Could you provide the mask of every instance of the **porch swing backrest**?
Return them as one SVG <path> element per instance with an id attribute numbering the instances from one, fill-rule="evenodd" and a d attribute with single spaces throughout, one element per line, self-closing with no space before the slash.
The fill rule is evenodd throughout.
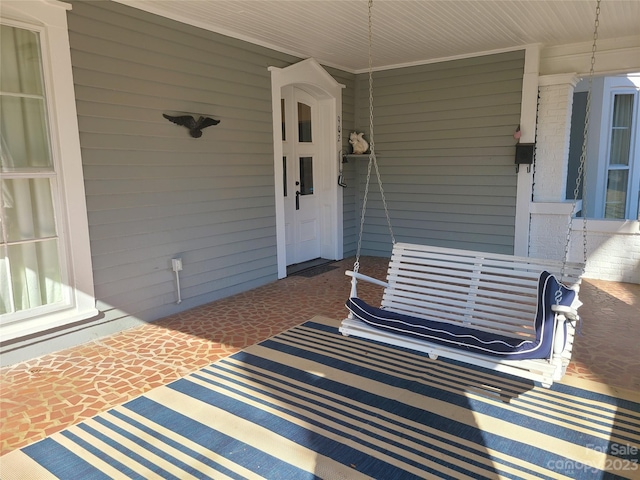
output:
<path id="1" fill-rule="evenodd" d="M 387 286 L 384 291 L 381 305 L 384 309 L 429 320 L 452 324 L 521 339 L 535 339 L 533 320 L 536 314 L 540 272 L 544 270 L 560 278 L 564 265 L 564 283 L 569 286 L 579 283 L 583 265 L 559 260 L 539 259 L 403 243 L 398 243 L 394 246 L 387 273 Z"/>

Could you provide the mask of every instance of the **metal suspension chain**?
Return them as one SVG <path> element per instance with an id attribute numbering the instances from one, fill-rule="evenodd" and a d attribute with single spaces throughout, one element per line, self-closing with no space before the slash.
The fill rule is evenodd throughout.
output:
<path id="1" fill-rule="evenodd" d="M 361 214 L 360 225 L 356 255 L 356 259 L 354 265 L 354 271 L 357 272 L 359 268 L 359 264 L 367 203 L 370 181 L 372 165 L 374 166 L 388 227 L 393 245 L 396 242 L 391 223 L 390 217 L 375 153 L 374 129 L 373 84 L 373 72 L 372 49 L 373 40 L 372 15 L 373 0 L 369 0 L 368 5 L 368 56 L 369 108 L 369 158 L 366 181 Z"/>
<path id="2" fill-rule="evenodd" d="M 593 39 L 591 52 L 590 67 L 585 112 L 585 117 L 582 146 L 574 193 L 574 199 L 573 208 L 569 220 L 565 244 L 564 259 L 560 278 L 564 278 L 566 266 L 568 260 L 570 240 L 571 236 L 573 219 L 576 213 L 578 196 L 580 192 L 583 176 L 586 187 L 586 171 L 585 167 L 587 150 L 588 132 L 589 127 L 592 93 L 592 86 L 595 68 L 595 57 L 597 46 L 601 0 L 597 0 L 596 3 Z M 587 260 L 587 224 L 586 213 L 587 197 L 586 188 L 582 188 L 582 229 L 583 251 L 583 274 L 585 269 Z"/>

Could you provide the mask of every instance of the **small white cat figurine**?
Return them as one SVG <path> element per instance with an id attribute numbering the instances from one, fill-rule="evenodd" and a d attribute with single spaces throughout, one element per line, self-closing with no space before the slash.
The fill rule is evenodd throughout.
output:
<path id="1" fill-rule="evenodd" d="M 366 152 L 369 147 L 368 143 L 363 137 L 364 133 L 351 132 L 349 142 L 352 146 L 354 154 L 362 154 Z"/>

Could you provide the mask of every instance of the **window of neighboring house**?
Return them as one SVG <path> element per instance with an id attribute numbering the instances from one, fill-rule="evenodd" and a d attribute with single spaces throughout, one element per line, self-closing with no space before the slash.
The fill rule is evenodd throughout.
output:
<path id="1" fill-rule="evenodd" d="M 636 74 L 623 77 L 594 78 L 593 83 L 584 183 L 586 195 L 585 215 L 589 218 L 639 220 L 640 186 L 640 124 L 638 116 L 638 92 L 640 88 L 640 80 Z M 569 155 L 569 164 L 566 189 L 566 199 L 573 199 L 582 146 L 587 93 L 583 81 L 578 87 L 574 97 Z M 577 197 L 582 198 L 583 191 L 579 191 Z"/>
<path id="2" fill-rule="evenodd" d="M 624 219 L 632 217 L 637 218 L 637 205 L 632 202 L 634 196 L 632 190 L 631 179 L 632 155 L 631 146 L 634 139 L 633 131 L 634 125 L 634 110 L 636 94 L 618 93 L 613 93 L 613 102 L 609 140 L 609 152 L 605 185 L 604 218 L 619 219 Z"/>
<path id="3" fill-rule="evenodd" d="M 12 21 L 11 17 L 22 14 L 20 9 L 4 7 L 0 29 L 0 323 L 2 340 L 12 340 L 96 315 L 88 240 L 88 232 L 75 109 L 75 103 L 71 107 L 61 99 L 73 100 L 72 86 L 61 82 L 71 81 L 69 61 L 53 66 L 49 59 L 55 58 L 55 48 L 69 48 L 66 26 L 66 8 L 43 2 L 23 2 L 32 20 L 34 9 L 44 17 L 44 22 L 36 26 L 22 21 Z M 64 36 L 55 33 L 48 35 L 48 22 L 53 18 L 64 22 Z M 72 112 L 72 117 L 63 109 L 68 107 Z M 76 129 L 72 132 L 67 121 Z"/>

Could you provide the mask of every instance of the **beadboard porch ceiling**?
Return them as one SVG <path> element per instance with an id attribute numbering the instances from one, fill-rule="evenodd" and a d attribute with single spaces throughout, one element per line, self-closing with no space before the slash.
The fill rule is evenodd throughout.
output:
<path id="1" fill-rule="evenodd" d="M 374 48 L 373 66 L 380 69 L 472 55 L 477 53 L 499 51 L 536 43 L 548 46 L 592 41 L 596 0 L 375 0 L 373 4 Z M 367 0 L 115 0 L 121 3 L 196 26 L 304 58 L 313 57 L 323 64 L 356 73 L 368 70 Z M 602 0 L 599 39 L 640 35 L 640 0 Z"/>

